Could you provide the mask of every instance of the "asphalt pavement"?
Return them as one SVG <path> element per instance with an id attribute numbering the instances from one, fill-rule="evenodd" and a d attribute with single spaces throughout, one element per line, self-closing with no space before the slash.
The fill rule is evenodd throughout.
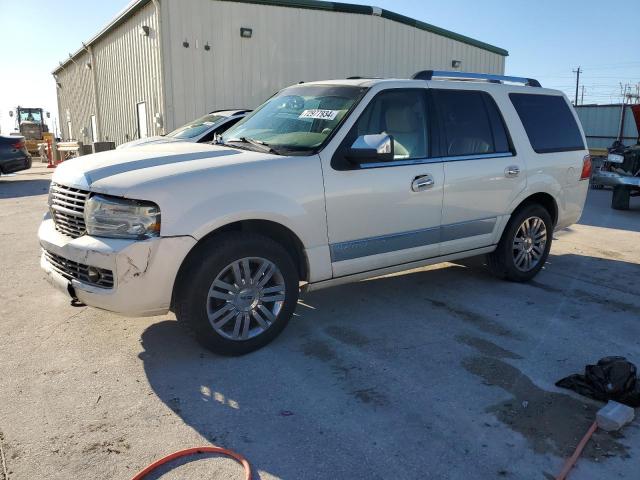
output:
<path id="1" fill-rule="evenodd" d="M 0 179 L 0 441 L 9 479 L 128 479 L 152 460 L 182 448 L 215 443 L 246 455 L 261 479 L 552 479 L 591 423 L 599 404 L 553 386 L 560 379 L 607 355 L 624 355 L 640 366 L 640 198 L 632 199 L 632 211 L 620 212 L 609 209 L 610 191 L 591 190 L 581 223 L 557 233 L 545 270 L 530 284 L 507 283 L 485 273 L 480 259 L 438 265 L 304 295 L 288 328 L 272 345 L 241 358 L 223 358 L 209 353 L 181 330 L 173 315 L 132 319 L 85 307 L 77 307 L 47 284 L 39 267 L 38 226 L 44 212 L 51 172 L 37 163 L 31 170 Z M 619 434 L 595 433 L 570 479 L 638 479 L 640 421 L 636 420 Z M 230 460 L 210 455 L 194 461 L 178 463 L 149 479 L 241 479 L 241 469 Z"/>

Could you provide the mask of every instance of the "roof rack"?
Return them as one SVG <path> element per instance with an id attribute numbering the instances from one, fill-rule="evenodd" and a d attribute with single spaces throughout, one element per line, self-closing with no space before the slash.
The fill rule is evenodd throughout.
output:
<path id="1" fill-rule="evenodd" d="M 526 86 L 537 87 L 542 87 L 538 80 L 532 78 L 508 76 L 492 74 L 486 74 L 466 72 L 450 71 L 423 70 L 416 73 L 410 78 L 420 80 L 431 80 L 435 77 L 450 79 L 473 80 L 484 80 L 493 83 L 502 83 L 506 82 L 521 83 Z"/>

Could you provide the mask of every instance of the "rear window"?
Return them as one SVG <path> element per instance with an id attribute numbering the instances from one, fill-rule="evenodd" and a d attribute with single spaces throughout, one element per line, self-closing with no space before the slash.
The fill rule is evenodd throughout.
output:
<path id="1" fill-rule="evenodd" d="M 573 115 L 564 97 L 548 95 L 510 93 L 510 98 L 522 122 L 532 147 L 536 153 L 545 153 L 581 150 L 585 149 L 580 131 Z"/>

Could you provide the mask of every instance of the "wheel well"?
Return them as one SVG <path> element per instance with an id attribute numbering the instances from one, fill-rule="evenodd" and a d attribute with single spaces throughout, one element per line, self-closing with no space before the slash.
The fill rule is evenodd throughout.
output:
<path id="1" fill-rule="evenodd" d="M 533 204 L 538 204 L 545 208 L 548 211 L 554 225 L 557 223 L 558 217 L 558 208 L 555 200 L 549 193 L 539 192 L 528 197 L 522 201 L 514 211 L 514 212 L 527 206 Z"/>
<path id="2" fill-rule="evenodd" d="M 308 281 L 308 263 L 302 242 L 290 229 L 276 222 L 264 220 L 245 220 L 231 223 L 230 223 L 211 232 L 199 240 L 197 244 L 191 250 L 184 260 L 177 274 L 173 289 L 175 294 L 176 286 L 179 285 L 184 268 L 187 264 L 192 254 L 207 241 L 216 236 L 226 232 L 246 232 L 257 233 L 267 237 L 277 242 L 284 247 L 291 256 L 297 268 L 300 280 L 304 281 Z M 173 298 L 171 304 L 173 307 Z"/>

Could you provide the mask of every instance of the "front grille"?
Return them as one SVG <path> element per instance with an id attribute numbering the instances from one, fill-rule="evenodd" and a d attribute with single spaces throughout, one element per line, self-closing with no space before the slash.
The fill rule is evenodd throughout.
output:
<path id="1" fill-rule="evenodd" d="M 86 233 L 86 228 L 84 220 L 84 208 L 90 192 L 76 188 L 61 185 L 51 182 L 49 198 L 49 206 L 55 225 L 56 230 L 73 238 L 80 237 Z"/>
<path id="2" fill-rule="evenodd" d="M 46 260 L 50 263 L 54 270 L 69 280 L 75 279 L 91 285 L 103 288 L 113 288 L 114 283 L 113 274 L 111 270 L 88 266 L 65 258 L 43 249 Z M 89 267 L 93 270 L 92 275 L 93 279 L 89 276 Z"/>

